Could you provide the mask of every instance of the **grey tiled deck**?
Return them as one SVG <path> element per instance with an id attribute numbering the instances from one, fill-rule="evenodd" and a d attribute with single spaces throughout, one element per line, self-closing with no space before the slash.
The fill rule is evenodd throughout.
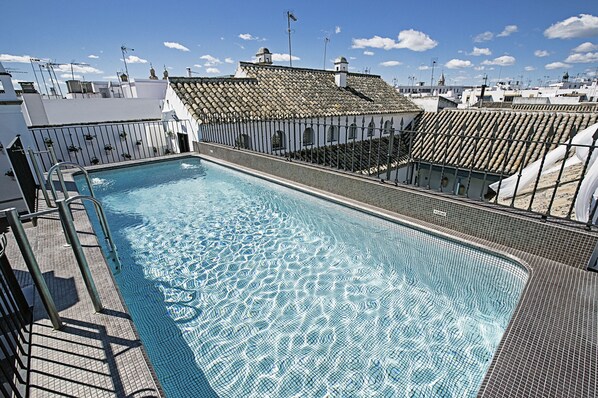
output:
<path id="1" fill-rule="evenodd" d="M 104 307 L 103 313 L 95 313 L 70 247 L 64 246 L 65 241 L 57 215 L 39 219 L 38 227 L 29 226 L 25 229 L 47 284 L 55 301 L 64 325 L 60 331 L 54 331 L 40 300 L 37 296 L 35 301 L 31 359 L 30 388 L 30 397 L 70 396 L 77 397 L 161 397 L 160 389 L 147 364 L 141 344 L 125 308 L 115 288 L 112 276 L 104 261 L 82 206 L 74 204 L 73 208 L 77 229 Z M 8 234 L 9 240 L 7 255 L 21 283 L 30 284 L 30 277 L 12 235 Z"/>
<path id="2" fill-rule="evenodd" d="M 56 218 L 41 219 L 37 228 L 26 228 L 45 275 L 67 327 L 57 332 L 52 330 L 41 303 L 37 302 L 33 341 L 31 396 L 133 396 L 160 396 L 160 390 L 146 362 L 140 343 L 114 285 L 113 279 L 90 232 L 90 227 L 83 209 L 75 207 L 76 223 L 87 255 L 106 310 L 101 314 L 95 314 L 70 249 L 64 246 L 60 225 Z M 531 270 L 526 290 L 481 387 L 478 397 L 598 397 L 598 273 L 592 273 L 482 240 L 468 237 L 440 227 L 404 217 L 383 210 L 363 206 L 393 218 L 398 218 L 491 248 L 520 258 Z M 17 269 L 26 270 L 14 243 L 9 245 L 8 256 Z M 326 196 L 358 205 L 354 202 L 322 192 Z"/>

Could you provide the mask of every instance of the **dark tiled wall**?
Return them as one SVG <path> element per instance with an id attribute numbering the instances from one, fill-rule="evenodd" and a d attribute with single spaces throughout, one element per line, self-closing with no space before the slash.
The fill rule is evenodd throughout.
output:
<path id="1" fill-rule="evenodd" d="M 199 143 L 193 147 L 203 154 L 217 158 L 275 176 L 326 191 L 400 214 L 454 230 L 475 237 L 570 265 L 584 270 L 598 240 L 598 234 L 594 232 L 587 232 L 579 228 L 539 220 L 528 216 L 509 213 L 494 206 L 453 199 L 447 195 L 435 193 L 414 188 L 397 187 L 368 179 L 314 166 L 286 161 L 283 159 L 206 143 Z M 437 215 L 440 211 L 447 215 Z"/>

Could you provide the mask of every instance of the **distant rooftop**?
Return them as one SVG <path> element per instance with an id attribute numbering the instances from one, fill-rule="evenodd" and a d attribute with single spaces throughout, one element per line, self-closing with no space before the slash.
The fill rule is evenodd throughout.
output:
<path id="1" fill-rule="evenodd" d="M 421 161 L 463 168 L 471 168 L 475 171 L 487 171 L 491 173 L 509 175 L 518 171 L 521 164 L 525 166 L 543 156 L 546 150 L 544 143 L 548 140 L 552 143 L 550 150 L 562 143 L 566 142 L 572 129 L 578 132 L 598 122 L 598 112 L 558 112 L 511 110 L 482 110 L 444 110 L 438 113 L 426 112 L 414 121 L 414 128 L 418 133 L 418 138 L 414 144 L 413 152 Z M 435 139 L 435 133 L 451 134 L 447 141 L 444 137 Z M 554 131 L 554 136 L 549 140 L 550 131 Z M 532 141 L 526 150 L 526 140 Z"/>
<path id="2" fill-rule="evenodd" d="M 207 115 L 241 115 L 246 118 L 298 118 L 408 113 L 418 113 L 422 110 L 376 75 L 353 73 L 347 73 L 347 87 L 342 88 L 335 85 L 335 71 L 267 65 L 259 65 L 241 61 L 236 77 L 216 78 L 170 78 L 170 85 L 192 115 L 198 120 L 209 121 Z"/>

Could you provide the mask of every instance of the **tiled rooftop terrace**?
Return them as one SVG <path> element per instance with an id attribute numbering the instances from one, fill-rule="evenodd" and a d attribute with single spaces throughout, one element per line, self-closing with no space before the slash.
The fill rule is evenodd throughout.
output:
<path id="1" fill-rule="evenodd" d="M 53 331 L 41 304 L 37 300 L 33 333 L 33 347 L 31 367 L 31 396 L 102 396 L 133 397 L 160 396 L 160 387 L 153 377 L 134 327 L 116 290 L 113 278 L 101 255 L 84 211 L 76 208 L 75 221 L 98 288 L 106 310 L 99 314 L 95 314 L 70 249 L 64 246 L 59 221 L 52 217 L 40 219 L 38 228 L 27 227 L 29 237 L 66 326 L 62 331 Z M 479 392 L 479 397 L 598 397 L 598 273 L 593 273 L 481 239 L 477 239 L 436 224 L 423 222 L 305 186 L 299 187 L 395 219 L 421 226 L 519 258 L 530 269 L 530 278 L 524 294 Z M 10 260 L 26 282 L 25 268 L 15 244 L 11 242 L 8 252 Z M 296 186 L 296 182 L 273 177 L 277 181 Z M 244 169 L 252 174 L 256 170 Z M 321 171 L 334 174 L 334 170 Z"/>

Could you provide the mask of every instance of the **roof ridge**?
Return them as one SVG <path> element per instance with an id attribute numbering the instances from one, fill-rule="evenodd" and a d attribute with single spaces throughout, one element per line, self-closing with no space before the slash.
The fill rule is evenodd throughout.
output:
<path id="1" fill-rule="evenodd" d="M 300 67 L 294 67 L 279 65 L 272 65 L 256 64 L 251 62 L 245 61 L 241 61 L 238 63 L 242 66 L 246 66 L 258 68 L 263 68 L 282 69 L 296 71 L 303 71 L 316 72 L 329 74 L 333 74 L 336 72 L 332 70 L 310 68 Z M 349 75 L 370 77 L 377 78 L 381 78 L 381 75 L 351 72 L 347 72 Z"/>

